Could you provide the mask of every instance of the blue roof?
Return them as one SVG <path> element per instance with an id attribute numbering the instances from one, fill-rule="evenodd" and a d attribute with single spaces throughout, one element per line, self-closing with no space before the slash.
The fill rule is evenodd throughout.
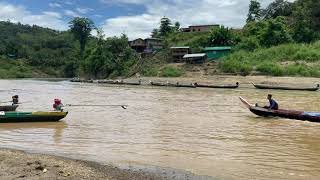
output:
<path id="1" fill-rule="evenodd" d="M 229 46 L 222 46 L 220 47 L 207 47 L 206 46 L 205 51 L 220 51 L 227 50 L 231 50 L 231 47 Z"/>

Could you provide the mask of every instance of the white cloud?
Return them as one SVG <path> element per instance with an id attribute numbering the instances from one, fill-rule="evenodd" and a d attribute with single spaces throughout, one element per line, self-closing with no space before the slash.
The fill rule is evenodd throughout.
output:
<path id="1" fill-rule="evenodd" d="M 74 11 L 70 10 L 64 10 L 64 14 L 68 16 L 75 17 L 80 17 L 82 16 Z"/>
<path id="2" fill-rule="evenodd" d="M 99 14 L 95 14 L 94 17 L 98 18 L 102 18 L 103 16 Z"/>
<path id="3" fill-rule="evenodd" d="M 89 12 L 94 10 L 90 8 L 78 8 L 80 7 L 76 8 L 76 11 L 82 14 L 87 14 Z"/>
<path id="4" fill-rule="evenodd" d="M 145 37 L 149 35 L 152 29 L 158 26 L 158 21 L 161 17 L 156 17 L 152 15 L 146 14 L 141 14 L 143 15 L 133 16 L 124 16 L 115 18 L 107 19 L 102 27 L 103 30 L 106 36 L 118 36 L 124 33 L 127 34 L 130 39 L 141 37 Z"/>
<path id="5" fill-rule="evenodd" d="M 61 14 L 57 12 L 45 11 L 41 13 L 44 13 L 42 14 L 49 16 L 57 18 L 62 18 Z"/>
<path id="6" fill-rule="evenodd" d="M 61 15 L 59 13 L 46 11 L 41 13 L 42 14 L 33 14 L 24 7 L 22 6 L 16 6 L 8 3 L 0 2 L 0 20 L 4 21 L 9 20 L 12 22 L 19 22 L 23 24 L 37 25 L 39 26 L 46 27 L 59 30 L 66 30 L 68 27 L 66 23 L 61 19 Z"/>
<path id="7" fill-rule="evenodd" d="M 231 27 L 238 28 L 244 26 L 250 0 L 173 0 L 156 0 L 158 1 L 150 0 L 100 0 L 100 2 L 110 5 L 127 5 L 134 4 L 143 6 L 146 10 L 143 14 L 131 16 L 122 16 L 109 19 L 106 20 L 103 26 L 104 31 L 109 33 L 106 35 L 115 35 L 123 32 L 127 33 L 130 39 L 140 37 L 144 38 L 149 36 L 153 28 L 158 28 L 159 24 L 160 18 L 164 16 L 169 17 L 173 22 L 178 21 L 184 26 L 206 24 L 220 24 Z M 274 0 L 260 0 L 262 6 L 266 6 Z"/>
<path id="8" fill-rule="evenodd" d="M 54 2 L 56 3 L 49 3 L 49 6 L 53 8 L 61 8 L 63 6 L 61 4 Z"/>

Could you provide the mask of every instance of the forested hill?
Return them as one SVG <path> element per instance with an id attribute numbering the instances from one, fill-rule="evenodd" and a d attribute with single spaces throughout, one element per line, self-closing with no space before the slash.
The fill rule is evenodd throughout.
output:
<path id="1" fill-rule="evenodd" d="M 17 24 L 9 22 L 2 22 L 0 24 L 0 77 L 4 78 L 27 77 L 52 76 L 56 77 L 71 76 L 73 73 L 67 70 L 69 62 L 75 61 L 78 53 L 77 52 L 79 48 L 71 33 L 67 32 L 61 32 L 50 29 L 37 26 L 23 25 L 19 23 Z"/>

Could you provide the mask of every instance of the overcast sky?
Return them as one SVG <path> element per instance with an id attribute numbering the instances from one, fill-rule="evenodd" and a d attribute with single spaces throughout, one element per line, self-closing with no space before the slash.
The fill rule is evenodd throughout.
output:
<path id="1" fill-rule="evenodd" d="M 160 18 L 164 16 L 168 17 L 174 22 L 179 21 L 182 26 L 205 24 L 220 24 L 231 27 L 238 28 L 244 26 L 250 0 L 10 0 L 4 1 L 0 0 L 0 20 L 9 20 L 13 22 L 20 22 L 24 24 L 34 24 L 59 30 L 68 30 L 68 23 L 72 18 L 80 16 L 92 19 L 98 27 L 102 28 L 107 36 L 117 36 L 123 33 L 127 34 L 131 40 L 140 37 L 144 38 L 150 36 L 151 30 L 159 26 Z M 268 4 L 273 0 L 259 0 L 263 7 Z"/>

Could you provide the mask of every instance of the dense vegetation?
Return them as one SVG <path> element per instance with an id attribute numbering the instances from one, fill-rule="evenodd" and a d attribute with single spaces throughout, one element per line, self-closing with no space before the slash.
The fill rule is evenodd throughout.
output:
<path id="1" fill-rule="evenodd" d="M 224 59 L 220 66 L 224 72 L 246 74 L 254 72 L 270 75 L 283 76 L 281 75 L 300 76 L 309 76 L 320 77 L 319 65 L 320 59 L 319 47 L 320 23 L 320 1 L 314 0 L 298 0 L 292 3 L 282 0 L 276 0 L 265 9 L 260 9 L 260 4 L 256 1 L 252 0 L 250 5 L 247 22 L 240 35 L 240 41 L 235 46 L 234 53 Z"/>
<path id="2" fill-rule="evenodd" d="M 278 76 L 288 75 L 289 76 L 301 76 L 320 77 L 320 41 L 310 44 L 296 44 L 298 43 L 285 44 L 268 48 L 262 48 L 258 49 L 253 52 L 249 53 L 246 51 L 242 50 L 235 52 L 229 56 L 224 59 L 224 63 L 220 63 L 220 68 L 225 72 L 246 75 L 253 73 Z"/>
<path id="3" fill-rule="evenodd" d="M 113 37 L 105 39 L 100 31 L 98 38 L 90 36 L 91 31 L 95 29 L 92 21 L 86 18 L 75 18 L 70 24 L 70 31 L 61 32 L 41 27 L 10 23 L 11 22 L 0 22 L 0 78 L 46 77 L 68 77 L 81 76 L 91 78 L 105 78 L 111 76 L 126 76 L 130 68 L 138 59 L 128 45 L 128 38 L 124 35 L 121 37 Z"/>
<path id="4" fill-rule="evenodd" d="M 233 29 L 221 26 L 205 33 L 197 32 L 181 33 L 179 22 L 171 23 L 170 19 L 165 17 L 160 20 L 160 26 L 152 31 L 152 37 L 164 39 L 164 49 L 160 52 L 154 53 L 150 56 L 143 58 L 129 47 L 127 36 L 105 38 L 102 31 L 97 29 L 91 20 L 87 18 L 75 18 L 69 23 L 70 30 L 62 32 L 40 27 L 4 22 L 0 22 L 0 78 L 41 77 L 72 77 L 77 76 L 93 78 L 127 77 L 139 72 L 147 76 L 161 76 L 170 77 L 183 75 L 186 70 L 183 66 L 178 66 L 171 64 L 169 46 L 191 46 L 193 53 L 203 52 L 203 48 L 209 46 L 233 46 L 233 51 L 231 55 L 222 59 L 219 67 L 220 71 L 245 75 L 253 73 L 272 75 L 294 75 L 320 77 L 319 67 L 320 57 L 319 53 L 320 47 L 320 0 L 297 0 L 293 3 L 283 0 L 276 0 L 263 10 L 257 0 L 251 0 L 245 26 L 241 29 Z M 99 33 L 97 37 L 90 36 L 93 29 Z"/>

